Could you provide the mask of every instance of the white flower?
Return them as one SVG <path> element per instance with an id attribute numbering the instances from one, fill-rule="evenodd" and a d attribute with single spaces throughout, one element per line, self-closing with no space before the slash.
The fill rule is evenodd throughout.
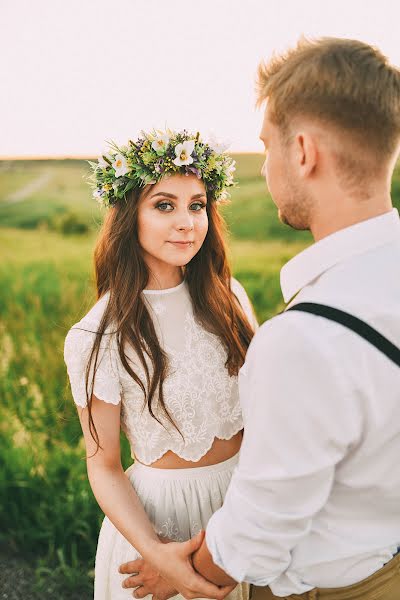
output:
<path id="1" fill-rule="evenodd" d="M 101 202 L 104 195 L 104 191 L 99 189 L 95 189 L 97 190 L 94 190 L 92 195 L 95 200 L 100 203 Z"/>
<path id="2" fill-rule="evenodd" d="M 188 165 L 193 163 L 193 159 L 191 155 L 194 149 L 195 145 L 195 140 L 190 140 L 179 144 L 175 147 L 175 151 L 176 157 L 173 162 L 175 165 L 179 166 L 184 165 Z"/>
<path id="3" fill-rule="evenodd" d="M 227 178 L 226 183 L 227 185 L 231 185 L 234 183 L 234 179 L 233 175 L 236 170 L 235 162 L 233 161 L 226 169 L 226 174 Z"/>
<path id="4" fill-rule="evenodd" d="M 154 140 L 152 143 L 152 148 L 157 152 L 164 153 L 165 150 L 168 144 L 170 139 L 168 135 L 164 134 L 162 135 L 158 135 Z"/>
<path id="5" fill-rule="evenodd" d="M 212 149 L 215 153 L 220 154 L 221 154 L 227 150 L 231 143 L 227 142 L 218 141 L 215 135 L 211 134 L 208 139 L 207 143 Z"/>
<path id="6" fill-rule="evenodd" d="M 98 166 L 102 169 L 109 167 L 109 163 L 106 161 L 104 157 L 108 158 L 110 161 L 111 163 L 112 158 L 108 155 L 107 154 L 100 156 L 98 159 Z"/>
<path id="7" fill-rule="evenodd" d="M 112 165 L 115 171 L 115 175 L 117 178 L 124 175 L 129 172 L 129 167 L 128 169 L 126 158 L 121 154 L 117 154 Z"/>
<path id="8" fill-rule="evenodd" d="M 217 173 L 220 175 L 223 169 L 224 164 L 222 160 L 215 160 L 215 165 L 214 167 Z"/>

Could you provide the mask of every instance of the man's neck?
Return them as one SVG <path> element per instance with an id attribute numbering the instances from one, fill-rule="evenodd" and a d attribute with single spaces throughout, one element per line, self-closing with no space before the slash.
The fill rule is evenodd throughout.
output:
<path id="1" fill-rule="evenodd" d="M 316 242 L 331 234 L 361 222 L 381 215 L 391 211 L 393 207 L 389 193 L 386 197 L 363 202 L 353 202 L 349 201 L 347 205 L 342 201 L 341 206 L 338 206 L 333 203 L 330 205 L 337 207 L 337 211 L 321 211 L 315 215 L 310 227 L 311 232 Z"/>

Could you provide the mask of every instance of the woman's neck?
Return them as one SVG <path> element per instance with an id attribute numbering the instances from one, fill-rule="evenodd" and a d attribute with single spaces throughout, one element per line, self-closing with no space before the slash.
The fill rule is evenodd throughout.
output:
<path id="1" fill-rule="evenodd" d="M 167 289 L 175 287 L 182 283 L 183 279 L 183 270 L 179 267 L 171 267 L 171 269 L 166 269 L 160 272 L 149 271 L 149 280 L 147 285 L 145 289 L 153 290 L 162 289 Z"/>

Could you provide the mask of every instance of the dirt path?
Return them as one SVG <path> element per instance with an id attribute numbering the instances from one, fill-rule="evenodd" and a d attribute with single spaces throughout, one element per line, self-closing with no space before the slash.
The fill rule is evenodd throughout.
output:
<path id="1" fill-rule="evenodd" d="M 24 598 L 32 600 L 36 600 L 40 597 L 32 590 L 32 582 L 34 578 L 34 571 L 23 561 L 16 558 L 0 554 L 0 596 L 1 600 L 5 599 L 10 600 L 20 600 Z"/>
<path id="2" fill-rule="evenodd" d="M 10 204 L 19 202 L 27 198 L 48 184 L 52 177 L 52 173 L 49 171 L 44 171 L 37 177 L 22 187 L 18 189 L 7 197 L 4 201 Z"/>
<path id="3" fill-rule="evenodd" d="M 89 600 L 94 597 L 92 593 L 84 593 L 78 589 L 75 591 L 68 591 L 62 580 L 58 581 L 54 579 L 50 579 L 47 585 L 45 584 L 40 592 L 35 590 L 34 584 L 35 580 L 34 568 L 23 558 L 16 556 L 7 554 L 0 547 L 0 600 Z"/>

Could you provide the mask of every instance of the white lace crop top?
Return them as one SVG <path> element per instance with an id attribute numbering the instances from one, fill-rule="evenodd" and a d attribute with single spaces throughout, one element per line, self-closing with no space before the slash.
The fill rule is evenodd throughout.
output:
<path id="1" fill-rule="evenodd" d="M 133 457 L 145 464 L 153 463 L 169 450 L 188 461 L 198 461 L 210 448 L 215 437 L 228 440 L 243 427 L 238 395 L 237 377 L 229 375 L 225 367 L 226 353 L 218 337 L 204 330 L 194 318 L 190 296 L 187 286 L 184 282 L 176 287 L 164 290 L 144 290 L 143 294 L 150 310 L 161 345 L 168 356 L 169 370 L 163 386 L 165 404 L 171 416 L 181 432 L 182 436 L 165 417 L 165 413 L 153 401 L 154 411 L 163 426 L 151 416 L 140 387 L 125 370 L 120 359 L 113 333 L 102 336 L 93 392 L 100 400 L 117 405 L 121 401 L 121 427 L 129 441 Z M 85 371 L 97 328 L 108 301 L 107 293 L 94 306 L 81 321 L 71 328 L 65 340 L 64 356 L 75 403 L 83 408 L 86 404 Z M 232 288 L 253 326 L 257 325 L 251 305 L 243 288 L 236 280 L 232 280 Z M 124 351 L 140 379 L 146 382 L 143 368 L 131 348 Z"/>

